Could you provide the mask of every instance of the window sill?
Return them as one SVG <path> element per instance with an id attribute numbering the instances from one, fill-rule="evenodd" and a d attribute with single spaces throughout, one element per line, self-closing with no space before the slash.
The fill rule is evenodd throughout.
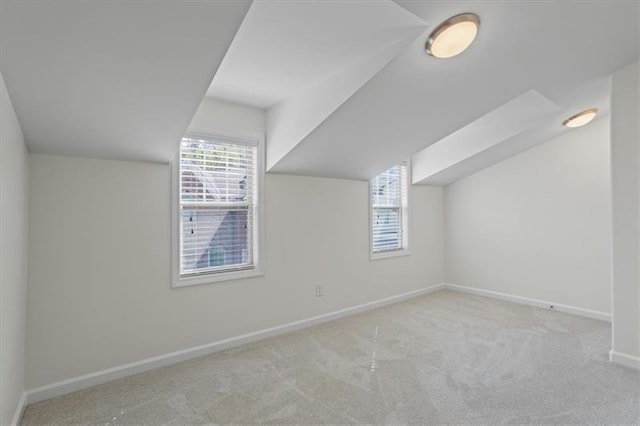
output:
<path id="1" fill-rule="evenodd" d="M 260 269 L 254 268 L 254 269 L 235 271 L 219 273 L 215 273 L 199 276 L 181 278 L 173 279 L 172 288 L 177 288 L 200 285 L 216 283 L 233 280 L 264 276 L 264 272 Z"/>
<path id="2" fill-rule="evenodd" d="M 412 255 L 409 249 L 400 249 L 402 250 L 397 250 L 379 253 L 371 253 L 370 256 L 370 261 L 390 258 L 406 256 Z"/>

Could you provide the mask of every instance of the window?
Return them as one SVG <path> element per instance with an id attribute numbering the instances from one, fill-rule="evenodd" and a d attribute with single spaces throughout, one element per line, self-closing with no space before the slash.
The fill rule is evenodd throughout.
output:
<path id="1" fill-rule="evenodd" d="M 408 231 L 407 227 L 408 217 L 408 179 L 407 164 L 403 163 L 392 167 L 373 178 L 370 183 L 371 217 L 371 259 L 408 254 Z"/>
<path id="2" fill-rule="evenodd" d="M 256 141 L 239 141 L 207 136 L 189 136 L 182 139 L 174 173 L 177 177 L 174 187 L 177 191 L 177 209 L 174 220 L 174 232 L 177 255 L 174 260 L 174 286 L 180 286 L 253 276 L 261 274 L 259 269 L 260 215 L 261 145 Z"/>

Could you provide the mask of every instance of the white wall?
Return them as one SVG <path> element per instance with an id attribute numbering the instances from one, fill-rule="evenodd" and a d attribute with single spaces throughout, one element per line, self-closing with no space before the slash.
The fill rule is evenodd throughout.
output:
<path id="1" fill-rule="evenodd" d="M 445 193 L 446 282 L 548 301 L 606 313 L 611 313 L 610 281 L 611 229 L 609 162 L 609 127 L 607 118 L 602 118 L 584 127 L 571 131 L 518 155 L 478 172 L 447 187 Z"/>
<path id="2" fill-rule="evenodd" d="M 264 132 L 265 126 L 265 112 L 262 110 L 205 96 L 190 124 L 189 128 L 200 128 L 216 130 L 239 130 L 257 132 Z"/>
<path id="3" fill-rule="evenodd" d="M 27 386 L 31 388 L 158 355 L 313 316 L 440 283 L 443 279 L 443 237 L 442 188 L 412 187 L 410 226 L 411 256 L 369 261 L 368 182 L 278 175 L 265 176 L 266 265 L 264 277 L 176 289 L 170 288 L 170 171 L 168 165 L 31 155 L 31 235 L 27 357 Z M 200 123 L 223 130 L 231 130 L 221 111 Z M 250 130 L 255 117 L 252 112 L 234 125 Z M 316 298 L 314 294 L 315 283 L 325 284 L 325 297 Z"/>
<path id="4" fill-rule="evenodd" d="M 636 357 L 635 365 L 640 367 L 640 179 L 640 136 L 638 121 L 640 117 L 639 101 L 640 95 L 639 80 L 640 64 L 636 62 L 613 74 L 611 101 L 612 114 L 611 131 L 611 149 L 613 222 L 613 361 L 625 362 L 618 355 Z"/>
<path id="5" fill-rule="evenodd" d="M 11 103 L 10 96 L 0 73 L 0 233 L 1 237 L 0 262 L 0 424 L 6 425 L 11 422 L 25 387 L 25 331 L 27 274 L 28 210 L 28 156 L 22 132 Z"/>

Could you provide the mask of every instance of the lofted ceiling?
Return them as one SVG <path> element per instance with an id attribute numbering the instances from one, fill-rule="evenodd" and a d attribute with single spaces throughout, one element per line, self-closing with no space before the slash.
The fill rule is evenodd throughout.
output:
<path id="1" fill-rule="evenodd" d="M 170 159 L 204 95 L 251 3 L 244 0 L 232 2 L 144 2 L 98 1 L 86 2 L 64 1 L 35 2 L 2 0 L 0 4 L 0 67 L 29 148 L 30 152 L 113 159 L 166 162 Z"/>
<path id="2" fill-rule="evenodd" d="M 168 162 L 204 95 L 265 109 L 268 172 L 360 179 L 368 179 L 403 159 L 413 158 L 413 183 L 444 185 L 569 130 L 560 125 L 563 119 L 587 107 L 600 107 L 602 117 L 608 113 L 610 73 L 639 58 L 639 2 L 524 2 L 466 1 L 434 2 L 403 0 L 354 1 L 115 2 L 27 2 L 4 0 L 0 3 L 0 66 L 31 152 L 104 158 Z M 462 55 L 446 60 L 432 58 L 423 51 L 427 35 L 442 21 L 463 11 L 479 14 L 482 23 L 475 43 Z"/>
<path id="3" fill-rule="evenodd" d="M 560 125 L 564 120 L 575 113 L 591 107 L 597 107 L 599 112 L 596 119 L 607 119 L 610 111 L 609 103 L 610 85 L 609 77 L 605 77 L 580 86 L 571 92 L 565 92 L 564 97 L 555 99 L 559 104 L 553 102 L 534 91 L 528 92 L 501 106 L 415 154 L 412 157 L 412 182 L 416 184 L 443 186 L 521 152 L 566 132 L 574 130 Z M 533 92 L 542 98 L 537 102 L 527 101 Z M 462 137 L 466 134 L 470 137 Z"/>
<path id="4" fill-rule="evenodd" d="M 470 11 L 479 14 L 482 23 L 475 43 L 462 55 L 446 60 L 439 60 L 424 54 L 424 42 L 433 25 L 411 43 L 360 89 L 278 161 L 273 162 L 269 170 L 275 172 L 363 179 L 367 179 L 394 164 L 415 154 L 475 121 L 530 90 L 537 91 L 559 107 L 561 116 L 568 116 L 595 103 L 603 108 L 601 93 L 594 93 L 594 97 L 582 96 L 580 88 L 606 76 L 638 58 L 638 3 L 590 2 L 409 2 L 399 2 L 427 22 L 436 24 L 457 13 Z M 473 167 L 461 167 L 440 183 L 448 183 L 476 170 L 479 164 L 486 165 L 503 159 L 502 155 L 490 156 Z M 556 117 L 550 116 L 548 123 L 562 130 Z M 500 132 L 496 127 L 496 135 L 489 131 L 483 134 L 484 138 L 493 139 Z M 574 94 L 580 95 L 580 102 L 575 102 Z M 519 144 L 523 147 L 532 146 L 528 142 Z"/>
<path id="5" fill-rule="evenodd" d="M 401 38 L 416 27 L 424 27 L 424 21 L 391 1 L 374 2 L 334 1 L 325 2 L 311 1 L 280 2 L 276 1 L 254 1 L 206 95 L 260 108 L 266 109 L 294 95 L 378 50 L 383 46 Z"/>

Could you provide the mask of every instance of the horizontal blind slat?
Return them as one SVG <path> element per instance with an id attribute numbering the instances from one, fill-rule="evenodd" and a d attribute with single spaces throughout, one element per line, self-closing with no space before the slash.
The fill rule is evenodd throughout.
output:
<path id="1" fill-rule="evenodd" d="M 180 268 L 182 276 L 195 276 L 207 273 L 246 269 L 253 266 L 255 254 L 255 226 L 257 215 L 257 147 L 201 138 L 184 138 L 181 143 L 180 162 Z"/>
<path id="2" fill-rule="evenodd" d="M 373 178 L 371 182 L 371 194 L 372 222 L 371 226 L 372 250 L 375 253 L 403 248 L 403 208 L 406 208 L 406 199 L 407 177 L 406 166 L 403 164 L 394 166 Z"/>

